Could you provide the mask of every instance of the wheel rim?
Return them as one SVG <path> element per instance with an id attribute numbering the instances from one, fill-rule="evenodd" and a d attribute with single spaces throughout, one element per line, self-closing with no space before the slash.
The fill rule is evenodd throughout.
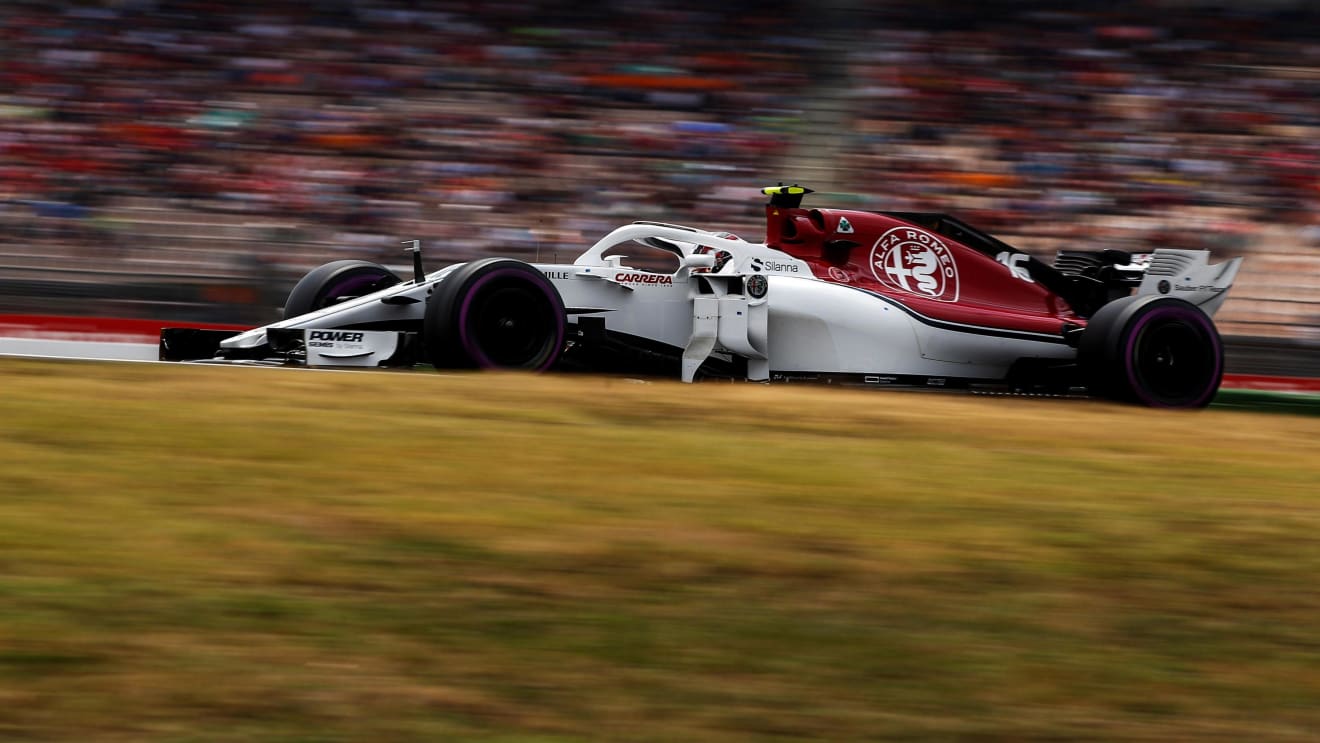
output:
<path id="1" fill-rule="evenodd" d="M 1133 336 L 1129 357 L 1137 389 L 1151 398 L 1150 402 L 1174 406 L 1195 403 L 1213 392 L 1219 366 L 1216 344 L 1200 325 L 1181 318 L 1170 318 L 1148 323 Z"/>
<path id="2" fill-rule="evenodd" d="M 559 338 L 556 312 L 548 298 L 534 287 L 519 283 L 514 285 L 493 285 L 474 293 L 470 307 L 465 309 L 464 339 L 470 353 L 480 366 L 510 368 L 541 368 L 554 354 Z"/>

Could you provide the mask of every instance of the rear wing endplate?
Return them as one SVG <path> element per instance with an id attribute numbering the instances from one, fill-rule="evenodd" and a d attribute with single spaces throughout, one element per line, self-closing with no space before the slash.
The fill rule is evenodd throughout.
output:
<path id="1" fill-rule="evenodd" d="M 1137 290 L 1137 295 L 1159 294 L 1177 297 L 1198 306 L 1209 316 L 1213 316 L 1224 302 L 1238 272 L 1242 261 L 1240 257 L 1216 264 L 1209 264 L 1210 251 L 1197 250 L 1165 249 L 1161 248 L 1153 252 Z"/>

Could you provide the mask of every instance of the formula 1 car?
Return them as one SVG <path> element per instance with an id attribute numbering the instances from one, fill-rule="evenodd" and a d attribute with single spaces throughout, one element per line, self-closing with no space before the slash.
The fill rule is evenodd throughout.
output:
<path id="1" fill-rule="evenodd" d="M 413 277 L 405 281 L 381 264 L 343 259 L 314 268 L 288 296 L 283 320 L 239 333 L 173 328 L 161 331 L 161 359 L 346 366 L 408 366 L 426 362 L 440 368 L 560 369 L 676 376 L 687 382 L 707 378 L 985 389 L 1047 394 L 1084 394 L 1160 407 L 1205 407 L 1217 392 L 1223 369 L 1223 347 L 1211 317 L 1224 301 L 1242 258 L 1211 265 L 1207 251 L 1158 249 L 1141 256 L 1115 250 L 1062 250 L 1050 265 L 946 214 L 803 208 L 807 187 L 769 186 L 764 242 L 747 242 L 732 234 L 654 222 L 636 222 L 611 231 L 570 264 L 547 264 L 492 257 L 425 272 L 417 242 L 413 242 Z"/>

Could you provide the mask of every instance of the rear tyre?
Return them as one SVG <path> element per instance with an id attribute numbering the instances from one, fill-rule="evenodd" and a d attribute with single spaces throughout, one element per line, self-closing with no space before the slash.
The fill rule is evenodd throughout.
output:
<path id="1" fill-rule="evenodd" d="M 341 260 L 322 265 L 309 272 L 295 285 L 285 304 L 283 317 L 288 319 L 359 297 L 400 283 L 400 278 L 383 265 L 361 260 Z"/>
<path id="2" fill-rule="evenodd" d="M 1211 319 L 1197 307 L 1183 300 L 1166 296 L 1145 295 L 1124 297 L 1104 305 L 1090 320 L 1079 345 L 1079 362 L 1092 394 L 1153 407 L 1176 408 L 1198 408 L 1208 405 L 1218 390 L 1223 374 L 1223 348 L 1221 339 Z"/>
<path id="3" fill-rule="evenodd" d="M 439 283 L 428 300 L 423 326 L 423 343 L 428 359 L 438 368 L 489 368 L 543 371 L 550 368 L 560 357 L 565 343 L 565 314 L 563 302 L 555 286 L 541 272 L 524 262 L 506 258 L 491 258 L 467 264 Z"/>

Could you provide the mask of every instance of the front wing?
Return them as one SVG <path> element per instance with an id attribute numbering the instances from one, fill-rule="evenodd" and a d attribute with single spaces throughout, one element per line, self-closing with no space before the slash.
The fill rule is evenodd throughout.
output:
<path id="1" fill-rule="evenodd" d="M 395 367 L 410 366 L 421 362 L 420 343 L 416 332 L 298 328 L 270 328 L 266 330 L 267 343 L 257 349 L 221 349 L 221 341 L 238 334 L 232 331 L 185 328 L 165 328 L 160 334 L 159 359 L 163 361 L 259 361 L 292 365 L 348 367 Z"/>

